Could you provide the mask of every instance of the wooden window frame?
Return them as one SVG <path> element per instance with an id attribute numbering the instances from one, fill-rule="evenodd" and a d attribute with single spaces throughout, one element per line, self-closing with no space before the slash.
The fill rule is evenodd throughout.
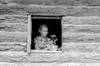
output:
<path id="1" fill-rule="evenodd" d="M 40 52 L 39 52 L 32 50 L 31 49 L 31 37 L 32 33 L 31 35 L 32 31 L 32 19 L 40 19 L 38 18 L 47 19 L 61 19 L 62 21 L 62 16 L 44 16 L 36 15 L 32 17 L 32 15 L 28 15 L 28 30 L 27 37 L 28 35 L 27 42 L 27 53 L 36 52 L 37 53 L 41 53 L 41 50 Z M 52 53 L 52 52 L 53 51 L 44 51 L 46 52 L 42 52 L 43 53 Z M 63 52 L 61 51 L 57 52 L 59 51 L 54 51 L 53 53 L 55 54 L 56 53 Z M 62 27 L 62 22 L 61 25 Z M 62 36 L 61 39 L 62 41 Z"/>

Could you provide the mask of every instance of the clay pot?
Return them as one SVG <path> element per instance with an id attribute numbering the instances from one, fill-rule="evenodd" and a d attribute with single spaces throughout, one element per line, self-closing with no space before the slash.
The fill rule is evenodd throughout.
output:
<path id="1" fill-rule="evenodd" d="M 58 47 L 59 46 L 53 45 L 52 46 L 52 51 L 57 51 Z"/>

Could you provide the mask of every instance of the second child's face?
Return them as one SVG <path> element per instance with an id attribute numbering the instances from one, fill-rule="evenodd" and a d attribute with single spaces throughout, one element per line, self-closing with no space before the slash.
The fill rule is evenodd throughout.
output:
<path id="1" fill-rule="evenodd" d="M 40 31 L 41 35 L 45 37 L 47 36 L 48 32 L 48 28 L 46 27 L 42 27 L 42 29 Z"/>

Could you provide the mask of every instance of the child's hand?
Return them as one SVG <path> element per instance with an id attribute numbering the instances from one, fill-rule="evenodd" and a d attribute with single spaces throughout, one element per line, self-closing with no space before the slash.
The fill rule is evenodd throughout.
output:
<path id="1" fill-rule="evenodd" d="M 54 43 L 55 45 L 58 39 L 57 38 L 54 40 Z"/>
<path id="2" fill-rule="evenodd" d="M 53 41 L 56 42 L 58 39 L 57 38 Z"/>

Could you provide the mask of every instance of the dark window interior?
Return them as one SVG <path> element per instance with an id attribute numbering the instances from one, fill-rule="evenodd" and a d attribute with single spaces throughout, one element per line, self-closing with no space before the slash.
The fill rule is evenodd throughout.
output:
<path id="1" fill-rule="evenodd" d="M 55 34 L 57 36 L 58 40 L 56 44 L 57 44 L 59 48 L 61 47 L 62 43 L 61 39 L 62 41 L 61 36 L 62 38 L 62 29 L 61 31 L 62 28 L 61 23 L 61 19 L 58 19 L 57 17 L 57 20 L 55 16 L 55 18 L 51 17 L 52 18 L 48 17 L 41 17 L 43 18 L 38 17 L 40 18 L 36 17 L 36 19 L 33 15 L 32 17 L 32 34 L 31 41 L 32 41 L 31 45 L 31 49 L 35 49 L 35 45 L 34 40 L 35 37 L 40 35 L 38 31 L 38 29 L 39 25 L 44 24 L 46 24 L 48 27 L 48 33 L 47 37 L 50 37 L 50 35 Z"/>

